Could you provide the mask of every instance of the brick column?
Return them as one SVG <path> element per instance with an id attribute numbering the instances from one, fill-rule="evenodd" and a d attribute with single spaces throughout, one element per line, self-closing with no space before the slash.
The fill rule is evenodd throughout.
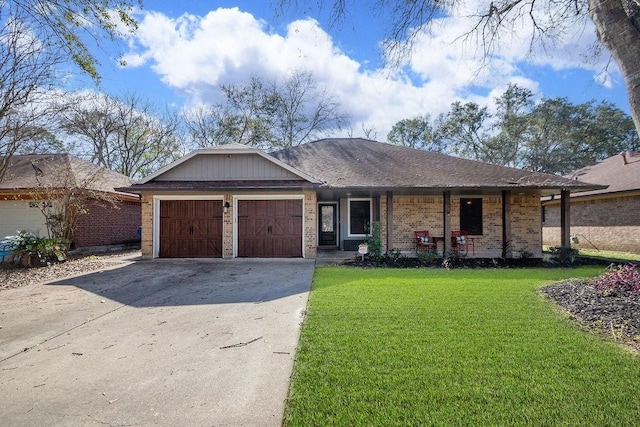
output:
<path id="1" fill-rule="evenodd" d="M 222 254 L 223 258 L 233 258 L 233 223 L 234 213 L 233 194 L 229 193 L 225 193 L 223 201 L 223 206 L 227 203 L 230 205 L 225 214 L 223 207 L 223 226 L 222 247 Z"/>
<path id="2" fill-rule="evenodd" d="M 317 225 L 318 221 L 317 214 L 317 194 L 313 191 L 306 191 L 304 194 L 304 241 L 305 247 L 304 254 L 305 258 L 315 259 L 317 254 Z"/>
<path id="3" fill-rule="evenodd" d="M 141 244 L 142 258 L 149 259 L 153 257 L 153 196 L 150 194 L 143 194 L 141 198 L 141 223 L 142 229 Z"/>

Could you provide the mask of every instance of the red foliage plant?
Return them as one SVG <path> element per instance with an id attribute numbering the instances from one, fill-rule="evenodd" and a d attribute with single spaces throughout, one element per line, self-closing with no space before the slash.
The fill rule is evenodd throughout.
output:
<path id="1" fill-rule="evenodd" d="M 635 264 L 629 264 L 619 265 L 611 264 L 608 268 L 607 272 L 594 281 L 593 285 L 600 295 L 609 296 L 617 295 L 621 293 L 627 293 L 636 294 L 640 293 L 640 272 Z"/>

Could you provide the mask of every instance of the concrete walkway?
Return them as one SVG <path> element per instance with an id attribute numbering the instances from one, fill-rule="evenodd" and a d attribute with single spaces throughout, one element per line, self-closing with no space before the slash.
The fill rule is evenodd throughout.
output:
<path id="1" fill-rule="evenodd" d="M 314 269 L 314 260 L 167 260 L 139 261 L 127 266 L 45 285 L 35 285 L 3 291 L 0 295 L 0 417 L 3 425 L 195 425 L 218 426 L 277 426 L 281 423 L 295 351 Z"/>

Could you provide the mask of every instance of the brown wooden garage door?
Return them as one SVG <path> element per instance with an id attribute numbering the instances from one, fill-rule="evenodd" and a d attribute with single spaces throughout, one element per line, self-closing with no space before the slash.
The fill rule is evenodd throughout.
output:
<path id="1" fill-rule="evenodd" d="M 303 209 L 302 200 L 238 200 L 238 257 L 302 257 L 302 213 Z"/>
<path id="2" fill-rule="evenodd" d="M 159 257 L 196 258 L 222 257 L 222 217 L 223 209 L 221 200 L 162 200 L 160 204 L 160 244 Z"/>

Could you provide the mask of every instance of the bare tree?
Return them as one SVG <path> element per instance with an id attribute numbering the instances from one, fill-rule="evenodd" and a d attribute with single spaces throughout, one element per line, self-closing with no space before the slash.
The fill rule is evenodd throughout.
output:
<path id="1" fill-rule="evenodd" d="M 222 85 L 220 88 L 227 102 L 219 104 L 196 107 L 185 115 L 186 126 L 196 146 L 203 147 L 233 143 L 240 143 L 266 149 L 295 146 L 331 132 L 344 126 L 348 119 L 348 115 L 341 111 L 337 98 L 326 89 L 321 88 L 311 73 L 298 70 L 283 82 L 275 81 L 266 82 L 254 76 L 247 82 L 236 85 Z"/>
<path id="2" fill-rule="evenodd" d="M 54 69 L 60 62 L 58 56 L 50 54 L 24 23 L 9 14 L 0 32 L 0 182 L 3 179 L 11 157 L 24 143 L 41 137 L 44 132 L 43 124 L 48 121 L 51 114 L 48 91 L 56 78 Z"/>
<path id="3" fill-rule="evenodd" d="M 102 1 L 88 0 L 6 0 L 0 2 L 0 181 L 3 180 L 10 158 L 22 145 L 46 138 L 46 124 L 52 121 L 51 116 L 60 105 L 51 101 L 55 95 L 50 92 L 61 81 L 60 65 L 71 62 L 96 80 L 100 77 L 97 70 L 98 62 L 87 43 L 91 42 L 94 48 L 104 46 L 106 40 L 113 40 L 122 30 L 131 31 L 136 29 L 137 23 L 130 15 L 133 5 L 129 0 L 106 0 Z"/>
<path id="4" fill-rule="evenodd" d="M 316 138 L 325 132 L 342 128 L 348 122 L 348 115 L 341 111 L 340 104 L 335 95 L 331 94 L 326 88 L 320 88 L 311 72 L 298 70 L 281 85 L 272 83 L 268 96 L 275 119 L 271 131 L 274 146 L 292 147 Z"/>
<path id="5" fill-rule="evenodd" d="M 61 118 L 61 127 L 72 138 L 78 139 L 77 149 L 82 156 L 88 158 L 94 163 L 130 177 L 141 177 L 173 160 L 179 155 L 180 149 L 176 136 L 179 123 L 177 115 L 168 112 L 158 113 L 149 102 L 132 93 L 121 97 L 113 97 L 103 94 L 92 94 L 80 97 L 73 107 L 64 113 Z"/>
<path id="6" fill-rule="evenodd" d="M 109 171 L 65 154 L 51 157 L 45 157 L 40 161 L 32 163 L 36 179 L 36 186 L 30 190 L 29 195 L 34 201 L 44 217 L 49 238 L 62 239 L 68 246 L 74 239 L 76 227 L 81 216 L 88 214 L 91 206 L 106 206 L 118 209 L 118 200 L 115 193 L 104 191 L 104 182 L 110 182 Z"/>
<path id="7" fill-rule="evenodd" d="M 475 24 L 471 33 L 459 35 L 476 37 L 484 50 L 485 58 L 489 61 L 503 36 L 509 37 L 515 32 L 521 32 L 525 21 L 530 29 L 529 39 L 532 47 L 540 43 L 553 42 L 574 25 L 582 25 L 590 19 L 595 25 L 598 37 L 603 46 L 609 51 L 621 70 L 626 86 L 633 119 L 636 129 L 640 132 L 640 48 L 640 0 L 497 0 L 489 2 L 480 2 L 472 19 Z M 410 51 L 411 42 L 424 30 L 435 17 L 447 16 L 453 8 L 462 4 L 462 0 L 441 1 L 437 0 L 393 1 L 387 0 L 376 0 L 372 6 L 385 20 L 388 30 L 387 55 L 391 58 L 398 58 Z M 354 5 L 347 0 L 319 0 L 317 4 L 320 9 L 330 3 L 335 20 L 343 18 Z M 281 8 L 296 7 L 298 0 L 278 0 Z"/>
<path id="8" fill-rule="evenodd" d="M 0 3 L 1 11 L 12 20 L 18 20 L 33 33 L 34 37 L 40 41 L 46 49 L 58 56 L 59 59 L 72 62 L 81 70 L 98 81 L 99 77 L 97 67 L 99 63 L 92 50 L 103 49 L 108 41 L 115 41 L 117 37 L 125 32 L 134 32 L 137 28 L 137 21 L 131 16 L 135 5 L 142 6 L 142 0 L 5 0 Z"/>

